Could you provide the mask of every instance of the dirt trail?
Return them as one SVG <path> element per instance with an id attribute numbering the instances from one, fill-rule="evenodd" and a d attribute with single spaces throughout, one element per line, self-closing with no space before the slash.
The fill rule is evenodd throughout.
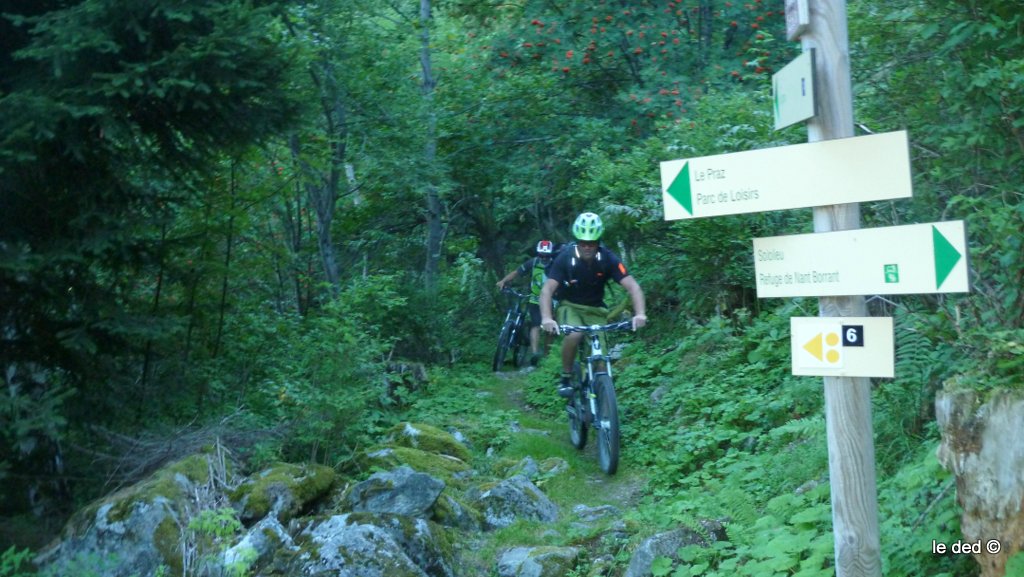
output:
<path id="1" fill-rule="evenodd" d="M 615 475 L 610 476 L 603 473 L 597 465 L 597 449 L 594 434 L 591 430 L 589 442 L 581 452 L 584 459 L 595 466 L 583 468 L 580 472 L 585 475 L 588 494 L 597 494 L 624 512 L 636 505 L 643 496 L 647 483 L 646 477 L 639 471 L 630 469 L 627 455 L 622 455 L 619 470 Z M 508 381 L 509 385 L 503 388 L 509 406 L 514 408 L 523 414 L 521 421 L 534 420 L 543 416 L 524 399 L 523 389 L 526 384 L 525 377 L 531 369 L 499 373 L 498 376 Z M 528 433 L 548 435 L 570 447 L 567 422 L 564 418 L 548 423 L 542 430 L 532 429 L 522 431 Z M 623 446 L 623 453 L 629 450 Z"/>

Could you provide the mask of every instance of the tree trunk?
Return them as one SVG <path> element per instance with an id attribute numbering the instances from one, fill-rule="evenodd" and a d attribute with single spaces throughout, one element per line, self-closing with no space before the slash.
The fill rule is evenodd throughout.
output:
<path id="1" fill-rule="evenodd" d="M 232 162 L 229 192 L 230 203 L 229 207 L 228 228 L 226 232 L 225 245 L 224 267 L 219 305 L 217 327 L 211 355 L 215 360 L 219 355 L 222 341 L 228 294 L 230 283 L 230 269 L 234 239 L 234 226 L 236 203 L 236 172 L 234 163 Z M 205 395 L 205 385 L 201 386 L 199 407 L 202 408 L 202 402 Z"/>
<path id="2" fill-rule="evenodd" d="M 316 217 L 318 245 L 324 277 L 328 284 L 332 299 L 336 298 L 340 292 L 340 275 L 331 234 L 331 230 L 340 179 L 340 167 L 344 166 L 347 130 L 345 123 L 345 112 L 340 95 L 329 71 L 325 71 L 323 79 L 311 72 L 315 81 L 321 90 L 321 103 L 330 150 L 328 168 L 323 171 L 317 170 L 301 157 L 298 136 L 292 135 L 290 144 L 291 150 L 297 164 L 301 169 L 309 202 L 315 212 Z"/>
<path id="3" fill-rule="evenodd" d="M 428 291 L 435 288 L 441 254 L 443 232 L 442 217 L 442 206 L 435 177 L 435 170 L 437 143 L 436 114 L 433 104 L 433 99 L 436 82 L 432 72 L 430 45 L 430 33 L 431 5 L 430 0 L 420 0 L 421 45 L 420 60 L 422 72 L 422 90 L 427 112 L 427 131 L 424 158 L 428 176 L 426 184 L 426 255 L 424 271 L 424 283 Z"/>
<path id="4" fill-rule="evenodd" d="M 1024 429 L 1024 400 L 1019 393 L 1005 391 L 994 393 L 983 403 L 977 392 L 969 389 L 945 390 L 936 395 L 936 418 L 943 440 L 936 454 L 940 463 L 955 474 L 958 503 L 962 506 L 961 525 L 963 541 L 972 545 L 972 555 L 979 565 L 982 577 L 999 577 L 1005 575 L 1007 561 L 1021 550 L 1024 538 L 1024 453 L 1020 449 L 1019 433 Z"/>

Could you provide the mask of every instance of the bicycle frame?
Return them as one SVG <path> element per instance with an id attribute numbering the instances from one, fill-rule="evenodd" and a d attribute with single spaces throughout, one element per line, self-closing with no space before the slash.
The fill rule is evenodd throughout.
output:
<path id="1" fill-rule="evenodd" d="M 499 336 L 499 340 L 492 365 L 493 371 L 498 371 L 504 364 L 506 355 L 511 348 L 514 364 L 520 367 L 525 357 L 526 351 L 523 347 L 528 347 L 525 334 L 527 309 L 525 303 L 529 295 L 510 287 L 502 288 L 502 293 L 510 295 L 513 300 L 509 306 Z"/>
<path id="2" fill-rule="evenodd" d="M 584 351 L 584 343 L 580 343 L 577 351 L 580 364 L 585 373 L 581 377 L 580 387 L 582 387 L 588 403 L 588 421 L 594 426 L 601 429 L 602 423 L 594 421 L 593 417 L 598 415 L 598 398 L 593 386 L 596 376 L 606 374 L 611 378 L 611 367 L 610 356 L 604 353 L 598 332 L 588 332 L 585 337 L 589 339 L 590 355 Z M 597 361 L 603 362 L 604 370 L 596 372 L 594 366 Z"/>
<path id="3" fill-rule="evenodd" d="M 601 344 L 600 333 L 608 330 L 625 328 L 624 325 L 632 326 L 629 321 L 605 325 L 595 325 L 581 328 L 586 328 L 585 337 L 589 340 L 590 354 L 585 353 L 584 343 L 580 343 L 577 352 L 581 367 L 585 367 L 585 374 L 581 380 L 581 385 L 586 386 L 590 412 L 591 416 L 597 414 L 597 396 L 592 387 L 596 376 L 607 375 L 613 379 L 611 356 L 604 351 Z M 603 370 L 595 370 L 595 365 L 598 361 L 603 364 Z"/>
<path id="4" fill-rule="evenodd" d="M 512 325 L 513 331 L 510 336 L 510 344 L 514 344 L 516 339 L 520 338 L 519 332 L 520 328 L 525 328 L 525 317 L 527 313 L 526 301 L 530 295 L 511 289 L 507 289 L 508 294 L 512 295 L 514 299 L 513 303 L 510 307 L 506 320 L 513 319 Z"/>
<path id="5" fill-rule="evenodd" d="M 612 378 L 612 369 L 611 356 L 604 352 L 601 344 L 600 333 L 612 330 L 623 330 L 632 327 L 631 321 L 623 321 L 604 325 L 577 326 L 569 325 L 562 326 L 560 330 L 564 335 L 573 332 L 583 332 L 590 347 L 590 354 L 586 353 L 582 341 L 579 345 L 577 353 L 581 367 L 586 367 L 586 381 L 593 382 L 595 376 L 606 374 Z M 604 364 L 603 370 L 595 370 L 594 365 L 597 361 Z"/>

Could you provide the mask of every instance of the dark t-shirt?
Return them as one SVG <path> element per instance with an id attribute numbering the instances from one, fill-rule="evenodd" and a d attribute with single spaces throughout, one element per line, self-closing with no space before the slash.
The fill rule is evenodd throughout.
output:
<path id="1" fill-rule="evenodd" d="M 551 264 L 547 271 L 548 278 L 555 280 L 559 283 L 558 299 L 582 305 L 604 307 L 603 299 L 605 286 L 610 279 L 619 282 L 629 274 L 618 256 L 610 250 L 601 246 L 593 259 L 588 263 L 576 255 L 575 247 L 569 245 Z"/>

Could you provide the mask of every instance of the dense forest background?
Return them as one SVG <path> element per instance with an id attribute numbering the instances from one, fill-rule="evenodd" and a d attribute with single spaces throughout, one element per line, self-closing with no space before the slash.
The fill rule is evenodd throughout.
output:
<path id="1" fill-rule="evenodd" d="M 309 460 L 342 468 L 390 424 L 410 399 L 380 394 L 390 367 L 399 362 L 423 362 L 436 379 L 468 383 L 486 377 L 502 302 L 493 285 L 543 237 L 565 242 L 575 214 L 592 209 L 606 220 L 605 242 L 624 257 L 647 292 L 650 324 L 632 343 L 622 378 L 627 410 L 658 385 L 679 390 L 687 416 L 666 410 L 641 431 L 625 421 L 625 467 L 645 469 L 664 499 L 716 483 L 752 516 L 784 486 L 806 482 L 790 467 L 742 491 L 722 479 L 754 462 L 744 440 L 771 430 L 761 447 L 790 447 L 791 461 L 809 467 L 827 463 L 821 443 L 796 443 L 823 434 L 819 380 L 788 375 L 788 316 L 817 314 L 814 299 L 757 300 L 754 289 L 751 238 L 811 231 L 810 210 L 674 222 L 662 220 L 659 161 L 806 142 L 804 127 L 772 131 L 770 76 L 801 51 L 786 39 L 782 0 L 715 1 L 401 0 L 238 1 L 234 0 L 5 0 L 0 11 L 0 337 L 0 488 L 5 542 L 35 548 L 77 506 L 147 474 L 166 461 L 196 449 L 212 430 L 254 466 L 274 460 Z M 1024 347 L 1024 188 L 1024 15 L 1017 0 L 848 0 L 848 14 L 856 125 L 861 134 L 907 129 L 912 143 L 914 199 L 862 205 L 864 227 L 959 219 L 967 220 L 973 292 L 969 295 L 873 299 L 872 310 L 897 317 L 897 379 L 875 383 L 876 445 L 884 516 L 887 543 L 923 524 L 955 536 L 956 512 L 937 520 L 916 515 L 940 498 L 952 509 L 951 480 L 934 462 L 933 394 L 943 386 L 1020 387 Z M 922 551 L 887 551 L 888 570 L 946 563 Z M 793 545 L 807 559 L 811 541 L 831 546 L 819 528 L 810 537 L 794 529 Z M 665 515 L 689 515 L 700 501 L 680 499 Z M 828 519 L 827 492 L 813 509 Z"/>

